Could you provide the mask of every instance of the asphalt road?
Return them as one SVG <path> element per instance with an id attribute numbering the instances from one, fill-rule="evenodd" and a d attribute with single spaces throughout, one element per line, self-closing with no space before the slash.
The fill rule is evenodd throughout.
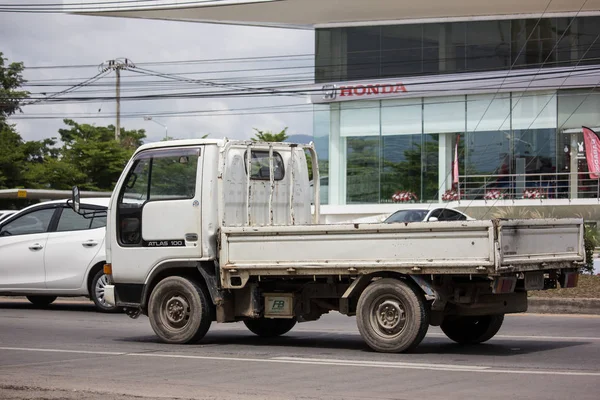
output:
<path id="1" fill-rule="evenodd" d="M 179 398 L 184 399 L 267 399 L 508 399 L 579 400 L 600 398 L 600 317 L 589 316 L 523 315 L 508 316 L 498 336 L 485 345 L 464 347 L 454 344 L 436 328 L 431 328 L 426 338 L 416 352 L 409 354 L 381 354 L 370 351 L 359 336 L 354 319 L 335 314 L 324 316 L 321 320 L 297 325 L 292 332 L 275 340 L 263 340 L 254 336 L 241 324 L 214 324 L 205 339 L 197 345 L 165 345 L 157 341 L 145 316 L 134 321 L 122 314 L 98 314 L 88 302 L 60 301 L 47 310 L 36 310 L 24 300 L 0 298 L 0 399 L 79 399 L 90 400 Z"/>

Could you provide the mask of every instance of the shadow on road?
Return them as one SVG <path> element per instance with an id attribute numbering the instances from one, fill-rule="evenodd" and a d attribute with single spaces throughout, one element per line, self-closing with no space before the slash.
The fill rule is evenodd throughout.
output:
<path id="1" fill-rule="evenodd" d="M 292 333 L 276 338 L 261 338 L 241 330 L 209 332 L 205 338 L 195 345 L 183 345 L 173 347 L 173 351 L 178 351 L 184 348 L 189 348 L 209 346 L 248 346 L 263 347 L 312 348 L 338 350 L 351 350 L 363 352 L 372 352 L 358 334 L 337 334 L 305 331 Z M 445 338 L 428 337 L 411 353 L 418 354 L 435 354 L 497 356 L 507 357 L 542 352 L 588 344 L 584 341 L 516 340 L 510 340 L 496 339 L 484 344 L 467 346 L 457 344 Z M 144 336 L 116 339 L 121 342 L 152 343 L 162 343 L 154 336 Z"/>
<path id="2" fill-rule="evenodd" d="M 95 312 L 96 310 L 93 302 L 77 301 L 70 302 L 67 300 L 60 300 L 45 307 L 39 307 L 32 304 L 25 300 L 10 300 L 6 301 L 0 300 L 0 309 L 10 309 L 33 310 L 45 310 L 50 311 L 54 310 L 80 312 Z"/>

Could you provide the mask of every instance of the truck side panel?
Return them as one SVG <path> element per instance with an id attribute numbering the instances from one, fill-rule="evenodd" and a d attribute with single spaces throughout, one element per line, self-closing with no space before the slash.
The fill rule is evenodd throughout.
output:
<path id="1" fill-rule="evenodd" d="M 582 261 L 585 254 L 583 242 L 583 234 L 584 226 L 580 219 L 532 219 L 528 220 L 504 220 L 498 222 L 498 243 L 500 251 L 500 259 L 499 266 L 501 270 L 513 265 L 517 265 L 565 261 L 566 262 Z"/>
<path id="2" fill-rule="evenodd" d="M 253 275 L 265 275 L 288 274 L 287 268 L 295 269 L 294 273 L 304 275 L 345 274 L 357 271 L 380 270 L 390 268 L 411 270 L 415 268 L 422 268 L 421 273 L 436 273 L 444 271 L 448 273 L 479 273 L 495 269 L 495 258 L 493 225 L 491 221 L 460 222 L 393 224 L 360 224 L 321 225 L 286 227 L 228 227 L 222 229 L 220 260 L 223 272 L 244 270 Z"/>

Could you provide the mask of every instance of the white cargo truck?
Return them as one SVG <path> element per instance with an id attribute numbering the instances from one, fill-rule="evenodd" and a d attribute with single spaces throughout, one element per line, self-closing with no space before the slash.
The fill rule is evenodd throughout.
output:
<path id="1" fill-rule="evenodd" d="M 252 333 L 268 338 L 288 333 L 297 322 L 312 321 L 333 310 L 356 318 L 359 332 L 373 350 L 385 352 L 410 351 L 422 341 L 430 325 L 439 326 L 450 339 L 460 343 L 480 343 L 490 339 L 499 331 L 505 314 L 527 311 L 527 291 L 576 286 L 579 266 L 584 262 L 583 225 L 582 219 L 499 220 L 403 223 L 399 224 L 319 224 L 319 198 L 317 158 L 312 146 L 281 143 L 259 143 L 223 140 L 183 140 L 144 145 L 135 152 L 118 181 L 110 201 L 107 225 L 107 266 L 110 281 L 104 299 L 125 309 L 129 316 L 147 315 L 157 336 L 166 343 L 193 343 L 203 338 L 212 322 L 243 322 Z M 306 152 L 311 153 L 314 190 L 310 186 Z M 73 208 L 78 209 L 77 188 L 74 188 Z"/>

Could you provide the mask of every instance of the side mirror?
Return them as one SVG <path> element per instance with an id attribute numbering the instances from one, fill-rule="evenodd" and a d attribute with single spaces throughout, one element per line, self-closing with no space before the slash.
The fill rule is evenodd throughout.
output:
<path id="1" fill-rule="evenodd" d="M 436 222 L 440 220 L 436 217 L 431 217 L 427 219 L 429 220 L 427 221 L 432 222 Z"/>
<path id="2" fill-rule="evenodd" d="M 80 192 L 78 187 L 74 186 L 72 189 L 72 207 L 75 212 L 78 213 L 80 212 Z"/>

